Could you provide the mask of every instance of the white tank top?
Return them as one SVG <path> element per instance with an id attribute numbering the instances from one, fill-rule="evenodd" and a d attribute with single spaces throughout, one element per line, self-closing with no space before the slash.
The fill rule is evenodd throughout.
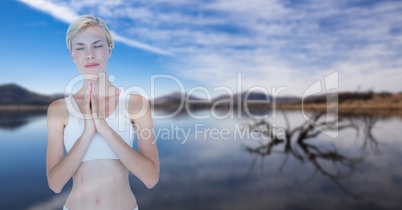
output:
<path id="1" fill-rule="evenodd" d="M 113 130 L 120 135 L 120 136 L 126 143 L 132 147 L 134 139 L 134 131 L 127 113 L 128 108 L 128 104 L 129 98 L 124 96 L 128 96 L 121 91 L 120 92 L 118 102 L 114 111 L 109 117 L 105 118 L 106 121 Z M 75 143 L 81 135 L 84 129 L 84 119 L 82 114 L 74 98 L 71 95 L 65 98 L 66 106 L 69 112 L 69 117 L 68 122 L 64 129 L 64 145 L 67 153 L 69 152 Z M 120 159 L 113 151 L 103 137 L 96 131 L 90 143 L 90 144 L 82 161 L 86 161 L 98 159 Z"/>

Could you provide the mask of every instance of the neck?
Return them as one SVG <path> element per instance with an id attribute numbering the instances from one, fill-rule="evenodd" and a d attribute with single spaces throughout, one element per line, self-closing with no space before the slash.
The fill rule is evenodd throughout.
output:
<path id="1" fill-rule="evenodd" d="M 100 98 L 104 98 L 110 96 L 112 96 L 116 94 L 116 88 L 112 85 L 108 79 L 108 77 L 106 74 L 102 74 L 95 78 L 85 78 L 84 76 L 84 84 L 82 88 L 83 92 L 84 91 L 88 88 L 89 88 L 89 83 L 92 82 L 94 86 L 95 95 L 99 97 Z"/>

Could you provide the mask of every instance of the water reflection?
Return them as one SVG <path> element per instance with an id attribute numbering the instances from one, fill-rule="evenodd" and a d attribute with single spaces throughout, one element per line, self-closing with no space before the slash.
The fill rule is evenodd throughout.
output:
<path id="1" fill-rule="evenodd" d="M 26 125 L 33 120 L 34 120 L 38 117 L 43 116 L 47 113 L 45 109 L 38 109 L 36 110 L 1 110 L 0 113 L 0 129 L 2 129 L 14 131 Z"/>
<path id="2" fill-rule="evenodd" d="M 399 209 L 401 197 L 399 192 L 402 186 L 402 171 L 399 165 L 402 158 L 400 135 L 401 118 L 376 116 L 341 116 L 339 126 L 340 130 L 339 137 L 334 139 L 317 132 L 307 124 L 298 112 L 285 112 L 283 117 L 280 113 L 274 123 L 286 128 L 285 139 L 249 139 L 246 135 L 242 138 L 229 139 L 196 138 L 195 124 L 201 124 L 203 129 L 229 128 L 234 136 L 236 132 L 235 125 L 243 125 L 252 120 L 243 116 L 222 120 L 212 119 L 196 120 L 187 114 L 183 113 L 174 118 L 154 120 L 154 128 L 170 128 L 172 124 L 191 131 L 190 136 L 184 144 L 182 140 L 173 137 L 168 139 L 159 138 L 157 142 L 161 160 L 161 170 L 160 183 L 152 190 L 146 189 L 136 177 L 130 174 L 130 184 L 142 209 L 268 209 Z M 45 115 L 41 116 L 34 111 L 33 115 L 20 115 L 19 119 L 25 119 L 28 123 L 11 131 L 0 128 L 0 168 L 5 169 L 0 172 L 0 203 L 3 209 L 61 209 L 70 190 L 69 186 L 60 194 L 54 194 L 47 186 L 45 167 L 46 144 L 47 140 Z M 270 121 L 254 121 L 252 125 L 263 130 Z M 324 121 L 325 116 L 310 115 Z M 208 112 L 193 112 L 199 116 Z M 14 119 L 15 115 L 7 118 Z"/>
<path id="3" fill-rule="evenodd" d="M 370 149 L 379 153 L 379 142 L 372 133 L 372 131 L 379 117 L 374 115 L 353 116 L 341 116 L 337 119 L 330 121 L 325 121 L 326 116 L 324 112 L 313 113 L 311 118 L 317 123 L 318 127 L 305 121 L 300 125 L 291 128 L 287 115 L 284 111 L 283 114 L 286 124 L 283 135 L 276 135 L 273 130 L 272 123 L 266 120 L 256 120 L 247 127 L 253 132 L 257 131 L 268 137 L 268 142 L 263 142 L 257 147 L 242 145 L 247 152 L 256 156 L 253 161 L 248 172 L 247 177 L 249 176 L 258 158 L 262 159 L 278 153 L 286 154 L 278 169 L 279 172 L 282 172 L 290 156 L 300 161 L 301 164 L 306 163 L 310 163 L 314 169 L 313 173 L 302 184 L 312 181 L 318 173 L 332 181 L 340 190 L 355 200 L 359 202 L 363 201 L 363 198 L 350 190 L 342 183 L 353 175 L 359 165 L 363 163 L 365 156 L 366 158 L 365 150 Z M 347 129 L 355 130 L 357 139 L 361 129 L 364 136 L 360 154 L 347 155 L 340 149 L 332 144 L 334 139 L 329 139 L 325 141 L 313 141 L 320 135 L 324 135 L 322 131 L 329 130 L 336 130 L 340 132 Z"/>

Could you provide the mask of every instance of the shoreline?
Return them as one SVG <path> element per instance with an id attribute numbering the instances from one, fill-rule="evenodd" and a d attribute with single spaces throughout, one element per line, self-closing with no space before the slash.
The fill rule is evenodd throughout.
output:
<path id="1" fill-rule="evenodd" d="M 399 106 L 396 104 L 389 106 L 385 106 L 384 104 L 378 105 L 363 104 L 357 105 L 343 104 L 338 105 L 338 113 L 341 114 L 383 114 L 388 115 L 393 114 L 398 115 L 402 115 L 402 106 Z M 301 111 L 303 107 L 303 109 L 307 111 L 327 111 L 327 104 L 307 104 L 303 105 L 295 104 L 277 104 L 276 107 L 277 110 Z M 48 105 L 0 105 L 0 111 L 36 111 L 34 110 L 43 111 L 48 109 Z M 272 109 L 271 105 L 260 106 L 262 105 L 254 106 L 251 103 L 249 109 Z M 207 110 L 212 108 L 204 106 L 199 108 L 190 108 L 192 111 L 197 109 L 202 110 Z M 155 110 L 161 110 L 165 109 L 161 105 L 155 106 Z M 175 107 L 167 105 L 166 110 L 175 110 Z M 226 109 L 230 108 L 226 106 L 224 107 L 215 107 L 218 109 Z"/>
<path id="2" fill-rule="evenodd" d="M 28 111 L 39 110 L 47 110 L 48 106 L 49 105 L 0 105 L 0 111 L 19 111 L 24 110 Z"/>

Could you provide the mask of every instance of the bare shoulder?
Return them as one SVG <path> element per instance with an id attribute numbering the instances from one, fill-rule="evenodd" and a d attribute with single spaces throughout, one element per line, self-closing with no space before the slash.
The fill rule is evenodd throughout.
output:
<path id="1" fill-rule="evenodd" d="M 148 112 L 149 112 L 150 108 L 149 102 L 146 98 L 139 94 L 130 94 L 129 101 L 129 107 L 128 107 L 130 115 L 137 115 L 138 117 L 138 114 L 142 115 Z"/>
<path id="2" fill-rule="evenodd" d="M 59 99 L 54 101 L 50 104 L 48 108 L 47 113 L 48 118 L 56 118 L 61 120 L 65 120 L 68 115 L 68 111 L 65 104 L 65 99 L 63 98 L 64 99 Z"/>
<path id="3" fill-rule="evenodd" d="M 50 104 L 48 108 L 48 112 L 51 111 L 58 111 L 67 110 L 66 107 L 65 103 L 65 99 L 64 98 L 62 99 L 58 99 L 54 101 Z"/>
<path id="4" fill-rule="evenodd" d="M 130 94 L 129 101 L 129 107 L 132 108 L 136 109 L 147 108 L 149 107 L 149 103 L 147 99 L 141 95 L 139 94 Z"/>

